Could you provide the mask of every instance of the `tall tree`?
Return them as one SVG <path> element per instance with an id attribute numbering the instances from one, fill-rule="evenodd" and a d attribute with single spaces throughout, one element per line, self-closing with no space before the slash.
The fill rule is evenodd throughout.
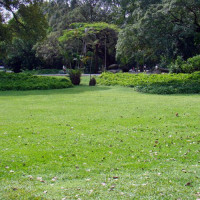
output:
<path id="1" fill-rule="evenodd" d="M 119 29 L 118 30 L 117 26 L 105 23 L 76 23 L 71 25 L 70 29 L 65 30 L 63 35 L 59 39 L 61 43 L 65 44 L 64 48 L 66 48 L 65 50 L 73 49 L 73 52 L 77 55 L 87 55 L 87 52 L 93 52 L 95 56 L 94 58 L 95 64 L 95 68 L 94 72 L 97 73 L 99 69 L 99 61 L 101 61 L 101 65 L 103 65 L 106 67 L 114 62 L 115 62 L 115 46 L 117 41 L 117 37 Z"/>
<path id="2" fill-rule="evenodd" d="M 2 22 L 0 26 L 0 32 L 6 32 L 7 36 L 3 35 L 0 36 L 1 41 L 0 46 L 0 51 L 1 51 L 0 55 L 4 55 L 3 58 L 4 62 L 13 67 L 15 72 L 20 72 L 22 68 L 27 68 L 31 69 L 39 65 L 37 61 L 36 63 L 35 51 L 32 49 L 35 44 L 41 40 L 46 37 L 46 31 L 48 24 L 43 12 L 40 7 L 42 2 L 41 0 L 21 0 L 17 1 L 9 0 L 0 0 L 0 6 Z M 4 15 L 5 11 L 9 12 L 11 14 L 9 18 L 5 19 Z M 10 36 L 8 39 L 8 34 Z"/>
<path id="3" fill-rule="evenodd" d="M 137 6 L 132 13 L 133 17 L 133 24 L 128 25 L 120 34 L 117 49 L 117 54 L 119 58 L 124 60 L 129 61 L 133 59 L 138 59 L 138 55 L 142 56 L 147 61 L 149 61 L 154 64 L 161 62 L 161 58 L 165 58 L 170 61 L 170 58 L 174 59 L 178 56 L 181 56 L 185 59 L 194 55 L 200 53 L 199 48 L 199 41 L 200 5 L 199 1 L 191 0 L 192 1 L 180 0 L 156 0 L 146 1 L 142 0 L 137 2 Z"/>

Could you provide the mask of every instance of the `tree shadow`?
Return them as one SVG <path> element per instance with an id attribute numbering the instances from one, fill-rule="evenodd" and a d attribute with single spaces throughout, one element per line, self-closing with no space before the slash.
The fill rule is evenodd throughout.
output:
<path id="1" fill-rule="evenodd" d="M 110 87 L 106 86 L 91 86 L 79 85 L 81 86 L 76 86 L 69 88 L 60 89 L 42 90 L 37 90 L 19 91 L 10 90 L 8 91 L 0 91 L 0 97 L 3 96 L 20 96 L 37 95 L 48 95 L 69 94 L 78 94 L 88 92 L 98 91 L 97 92 L 108 90 L 111 89 Z"/>

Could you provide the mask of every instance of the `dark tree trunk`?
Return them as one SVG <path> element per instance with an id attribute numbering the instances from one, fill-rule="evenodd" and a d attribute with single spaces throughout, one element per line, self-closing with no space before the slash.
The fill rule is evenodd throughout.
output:
<path id="1" fill-rule="evenodd" d="M 98 60 L 98 44 L 96 44 L 95 49 L 95 68 L 94 72 L 97 73 L 98 73 L 98 69 L 99 65 Z"/>
<path id="2" fill-rule="evenodd" d="M 143 72 L 144 70 L 143 65 L 139 65 L 141 66 L 138 68 L 140 68 L 140 72 Z"/>

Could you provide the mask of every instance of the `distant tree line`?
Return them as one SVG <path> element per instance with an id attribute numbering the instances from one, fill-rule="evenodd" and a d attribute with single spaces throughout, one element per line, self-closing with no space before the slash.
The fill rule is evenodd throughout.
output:
<path id="1" fill-rule="evenodd" d="M 194 0 L 91 0 L 51 0 L 47 1 L 37 0 L 21 0 L 17 1 L 7 0 L 0 0 L 0 62 L 10 67 L 16 72 L 26 69 L 55 68 L 61 69 L 63 65 L 71 68 L 80 67 L 90 70 L 92 66 L 93 73 L 107 68 L 112 64 L 118 64 L 125 70 L 134 67 L 140 67 L 145 65 L 150 69 L 157 65 L 163 68 L 170 66 L 178 59 L 187 60 L 192 57 L 200 54 L 200 1 Z"/>

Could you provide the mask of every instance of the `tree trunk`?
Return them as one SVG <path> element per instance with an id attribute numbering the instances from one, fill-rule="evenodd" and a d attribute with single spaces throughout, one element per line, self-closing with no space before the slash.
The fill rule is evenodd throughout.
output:
<path id="1" fill-rule="evenodd" d="M 95 68 L 94 72 L 97 73 L 98 73 L 98 69 L 99 65 L 98 60 L 98 44 L 96 44 L 95 47 Z"/>
<path id="2" fill-rule="evenodd" d="M 107 70 L 107 39 L 105 34 L 105 70 Z"/>

